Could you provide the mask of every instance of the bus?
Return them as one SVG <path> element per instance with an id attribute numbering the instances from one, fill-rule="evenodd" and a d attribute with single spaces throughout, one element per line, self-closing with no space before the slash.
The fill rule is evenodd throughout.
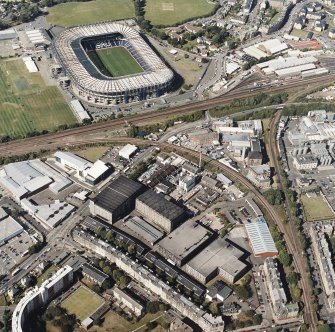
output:
<path id="1" fill-rule="evenodd" d="M 11 274 L 13 276 L 17 275 L 21 270 L 22 269 L 18 268 L 14 270 Z"/>

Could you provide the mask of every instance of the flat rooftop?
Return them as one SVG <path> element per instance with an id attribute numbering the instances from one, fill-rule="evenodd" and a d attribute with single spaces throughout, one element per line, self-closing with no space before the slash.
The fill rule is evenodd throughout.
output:
<path id="1" fill-rule="evenodd" d="M 178 259 L 182 260 L 202 245 L 212 237 L 213 233 L 212 233 L 198 223 L 188 220 L 172 232 L 166 237 L 158 243 L 159 247 L 167 251 Z"/>
<path id="2" fill-rule="evenodd" d="M 5 241 L 17 235 L 23 231 L 23 227 L 11 217 L 10 216 L 0 221 L 0 245 Z"/>
<path id="3" fill-rule="evenodd" d="M 171 202 L 165 199 L 163 195 L 155 193 L 152 189 L 148 190 L 137 198 L 137 200 L 143 203 L 149 207 L 162 216 L 170 220 L 174 220 L 179 217 L 186 211 L 172 202 Z"/>
<path id="4" fill-rule="evenodd" d="M 135 195 L 139 194 L 143 190 L 143 185 L 126 177 L 121 175 L 113 181 L 104 189 L 93 199 L 94 203 L 100 207 L 112 213 L 121 205 L 125 203 L 128 199 Z"/>
<path id="5" fill-rule="evenodd" d="M 154 227 L 141 218 L 140 218 L 136 216 L 128 219 L 125 223 L 126 226 L 131 230 L 137 234 L 137 235 L 150 243 L 154 243 L 156 242 L 164 236 L 164 234 Z"/>
<path id="6" fill-rule="evenodd" d="M 220 268 L 225 271 L 232 275 L 237 275 L 242 270 L 246 267 L 246 264 L 239 260 L 244 254 L 244 252 L 236 247 L 225 239 L 218 238 L 210 244 L 204 249 L 200 253 L 186 264 L 201 274 L 205 276 L 209 275 L 218 268 Z"/>

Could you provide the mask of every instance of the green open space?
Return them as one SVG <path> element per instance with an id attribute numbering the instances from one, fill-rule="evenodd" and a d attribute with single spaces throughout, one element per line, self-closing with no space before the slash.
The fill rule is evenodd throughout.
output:
<path id="1" fill-rule="evenodd" d="M 143 72 L 143 69 L 141 67 L 128 51 L 125 47 L 113 47 L 113 48 L 98 50 L 87 53 L 92 62 L 94 63 L 101 73 L 107 76 L 118 77 L 123 76 L 130 75 Z"/>
<path id="2" fill-rule="evenodd" d="M 41 73 L 29 73 L 25 65 L 22 60 L 2 60 L 0 63 L 0 136 L 8 135 L 14 137 L 22 137 L 34 131 L 52 130 L 56 129 L 59 125 L 76 123 L 77 121 L 71 110 L 56 86 L 46 86 L 40 74 Z"/>
<path id="3" fill-rule="evenodd" d="M 70 2 L 59 4 L 49 9 L 49 13 L 47 16 L 47 21 L 51 24 L 67 27 L 104 21 L 111 21 L 135 17 L 133 0 L 94 0 L 86 2 Z"/>
<path id="4" fill-rule="evenodd" d="M 187 20 L 191 20 L 193 18 L 206 15 L 211 12 L 215 8 L 215 4 L 210 2 L 206 0 L 147 0 L 145 10 L 145 19 L 149 20 L 153 25 L 166 25 L 164 26 L 174 25 L 179 22 Z"/>
<path id="5" fill-rule="evenodd" d="M 110 148 L 107 146 L 94 146 L 92 147 L 82 148 L 79 150 L 74 150 L 73 152 L 78 155 L 92 162 L 94 162 L 102 157 L 106 151 Z"/>
<path id="6" fill-rule="evenodd" d="M 303 206 L 304 214 L 306 221 L 310 222 L 312 221 L 325 220 L 334 218 L 334 215 L 328 205 L 320 195 L 318 195 L 315 197 L 309 198 L 304 194 L 302 195 L 301 196 L 301 201 Z"/>
<path id="7" fill-rule="evenodd" d="M 154 320 L 159 317 L 160 317 L 158 321 L 163 318 L 164 314 L 160 312 L 153 314 L 148 313 L 141 319 L 137 323 L 133 323 L 128 321 L 113 311 L 109 311 L 104 317 L 104 321 L 102 325 L 98 327 L 96 325 L 94 328 L 96 332 L 106 332 L 110 331 L 121 332 L 127 332 L 136 330 L 138 332 L 143 332 L 147 331 L 146 325 L 149 321 Z"/>
<path id="8" fill-rule="evenodd" d="M 289 33 L 293 36 L 298 37 L 301 39 L 305 40 L 307 36 L 308 32 L 303 30 L 296 29 L 292 29 L 291 33 Z"/>
<path id="9" fill-rule="evenodd" d="M 69 314 L 75 314 L 77 318 L 81 321 L 83 320 L 96 311 L 104 302 L 102 298 L 92 291 L 85 287 L 81 286 L 62 302 L 61 306 L 67 310 Z"/>

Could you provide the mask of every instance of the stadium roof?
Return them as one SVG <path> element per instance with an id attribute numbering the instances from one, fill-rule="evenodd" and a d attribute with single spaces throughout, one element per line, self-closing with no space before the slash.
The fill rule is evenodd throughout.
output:
<path id="1" fill-rule="evenodd" d="M 245 225 L 248 236 L 250 240 L 252 249 L 255 256 L 273 256 L 278 254 L 275 244 L 268 227 L 263 217 L 258 217 L 255 222 Z"/>
<path id="2" fill-rule="evenodd" d="M 137 31 L 129 26 L 118 22 L 109 22 L 71 28 L 66 30 L 57 36 L 54 41 L 54 45 L 60 61 L 70 77 L 84 90 L 106 95 L 117 95 L 126 93 L 138 89 L 155 86 L 165 85 L 173 79 L 173 73 L 156 54 L 143 39 Z M 142 73 L 120 77 L 109 77 L 102 75 L 88 58 L 81 44 L 82 38 L 111 35 L 112 34 L 121 34 L 129 44 L 133 50 L 145 62 L 147 69 Z"/>
<path id="3" fill-rule="evenodd" d="M 139 183 L 121 175 L 116 179 L 112 182 L 104 189 L 94 198 L 94 203 L 99 206 L 108 211 L 113 213 L 119 206 L 126 202 L 129 198 L 143 190 L 141 189 L 144 187 Z"/>

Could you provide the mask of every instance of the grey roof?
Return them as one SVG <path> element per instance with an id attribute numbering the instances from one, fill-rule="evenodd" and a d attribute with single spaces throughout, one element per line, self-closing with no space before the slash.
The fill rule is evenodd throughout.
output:
<path id="1" fill-rule="evenodd" d="M 221 281 L 218 281 L 212 285 L 208 290 L 208 295 L 213 298 L 217 297 L 218 295 L 222 297 L 224 300 L 228 298 L 232 292 L 232 289 L 225 284 L 225 283 Z"/>
<path id="2" fill-rule="evenodd" d="M 82 271 L 84 275 L 87 275 L 99 283 L 103 283 L 107 278 L 108 280 L 108 275 L 95 267 L 87 263 L 84 263 L 82 267 Z"/>
<path id="3" fill-rule="evenodd" d="M 196 296 L 201 297 L 205 292 L 205 288 L 197 282 L 185 275 L 181 274 L 179 274 L 177 278 L 177 282 L 182 285 L 186 288 L 191 291 L 193 291 Z"/>
<path id="4" fill-rule="evenodd" d="M 185 211 L 180 207 L 173 203 L 165 199 L 163 195 L 155 193 L 154 191 L 150 189 L 142 194 L 136 199 L 148 206 L 156 212 L 161 215 L 170 220 L 174 220 L 178 218 L 182 215 L 183 215 Z"/>
<path id="5" fill-rule="evenodd" d="M 155 243 L 156 242 L 164 236 L 164 234 L 148 223 L 142 219 L 136 216 L 131 218 L 130 218 L 125 222 L 126 226 L 136 233 L 138 235 L 147 241 L 151 243 Z"/>
<path id="6" fill-rule="evenodd" d="M 172 232 L 165 238 L 158 243 L 158 246 L 166 250 L 173 255 L 178 259 L 183 259 L 188 256 L 211 238 L 213 234 L 201 225 L 190 220 L 185 222 L 180 226 Z"/>
<path id="7" fill-rule="evenodd" d="M 139 195 L 143 190 L 143 186 L 139 183 L 121 175 L 116 179 L 112 182 L 104 189 L 94 198 L 94 203 L 99 206 L 113 213 L 118 207 L 126 202 L 130 198 Z"/>

